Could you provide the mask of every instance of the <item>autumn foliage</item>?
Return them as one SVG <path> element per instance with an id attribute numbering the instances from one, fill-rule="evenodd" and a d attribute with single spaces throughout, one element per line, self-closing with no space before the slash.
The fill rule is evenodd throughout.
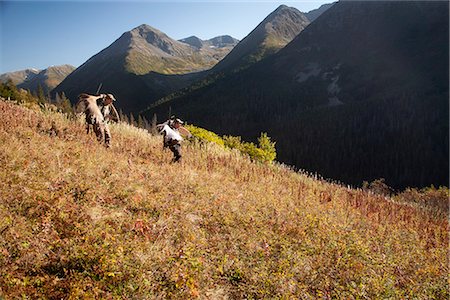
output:
<path id="1" fill-rule="evenodd" d="M 74 117 L 36 107 L 26 108 L 10 102 L 0 101 L 0 272 L 0 298 L 49 299 L 227 299 L 281 298 L 286 299 L 448 299 L 448 221 L 446 208 L 438 198 L 448 197 L 448 188 L 428 193 L 411 189 L 400 198 L 376 194 L 331 183 L 311 175 L 295 172 L 282 165 L 255 162 L 240 153 L 214 144 L 187 142 L 183 145 L 183 163 L 171 164 L 171 151 L 163 150 L 161 136 L 150 135 L 147 131 L 124 124 L 112 125 L 112 147 L 107 149 L 99 144 L 93 135 L 86 135 L 82 122 Z"/>

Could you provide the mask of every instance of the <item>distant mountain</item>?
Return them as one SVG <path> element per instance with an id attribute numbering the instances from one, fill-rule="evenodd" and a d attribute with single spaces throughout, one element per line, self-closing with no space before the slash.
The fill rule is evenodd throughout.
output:
<path id="1" fill-rule="evenodd" d="M 178 41 L 188 44 L 198 50 L 199 52 L 208 57 L 212 57 L 218 62 L 224 58 L 239 42 L 239 40 L 227 35 L 223 36 L 219 36 L 208 40 L 202 40 L 196 36 L 192 36 Z"/>
<path id="2" fill-rule="evenodd" d="M 74 66 L 68 65 L 62 65 L 60 66 L 52 66 L 48 68 L 41 71 L 30 79 L 23 82 L 23 83 L 16 85 L 20 88 L 27 89 L 31 91 L 37 91 L 39 84 L 45 92 L 50 91 L 58 85 L 72 72 L 76 69 Z"/>
<path id="3" fill-rule="evenodd" d="M 305 14 L 309 21 L 312 22 L 318 18 L 321 15 L 335 4 L 336 3 L 328 3 L 330 4 L 326 4 L 322 5 L 317 9 L 312 10 L 306 13 Z"/>
<path id="4" fill-rule="evenodd" d="M 65 79 L 76 67 L 69 65 L 61 65 L 59 66 L 52 66 L 48 68 L 43 70 L 31 69 L 22 70 L 22 71 L 11 72 L 0 75 L 0 81 L 4 82 L 10 79 L 17 87 L 29 90 L 33 92 L 37 91 L 39 85 L 43 88 L 44 92 L 47 92 L 53 89 Z"/>
<path id="5" fill-rule="evenodd" d="M 112 92 L 118 100 L 118 106 L 126 112 L 137 111 L 145 107 L 154 100 L 188 84 L 198 75 L 192 73 L 208 69 L 217 63 L 218 59 L 212 51 L 202 51 L 185 43 L 174 40 L 162 32 L 145 24 L 125 33 L 108 47 L 92 57 L 78 68 L 52 92 L 65 92 L 67 96 L 72 102 L 76 102 L 76 96 L 82 92 L 95 93 L 98 86 L 102 83 L 102 91 Z"/>
<path id="6" fill-rule="evenodd" d="M 236 68 L 244 68 L 251 64 L 256 62 L 276 52 L 287 44 L 311 23 L 304 14 L 294 8 L 281 5 L 264 19 L 256 28 L 234 47 L 232 51 L 212 69 L 212 73 L 226 70 L 230 71 Z"/>
<path id="7" fill-rule="evenodd" d="M 207 41 L 210 45 L 218 48 L 231 47 L 232 47 L 236 46 L 239 42 L 239 40 L 232 37 L 228 35 L 221 35 L 223 36 L 218 36 L 208 40 Z"/>
<path id="8" fill-rule="evenodd" d="M 186 43 L 198 49 L 205 48 L 230 48 L 230 50 L 240 42 L 236 39 L 228 35 L 223 35 L 225 36 L 220 36 L 207 40 L 202 40 L 199 38 L 195 36 L 190 36 L 190 37 L 179 40 L 181 42 Z"/>
<path id="9" fill-rule="evenodd" d="M 152 71 L 162 74 L 180 74 L 194 72 L 204 70 L 213 66 L 217 61 L 212 56 L 206 55 L 202 55 L 192 47 L 181 42 L 172 39 L 162 32 L 148 25 L 143 25 L 123 34 L 117 41 L 103 51 L 98 54 L 102 57 L 115 56 L 119 55 L 124 56 L 125 62 L 125 69 L 129 72 L 138 75 L 146 74 Z"/>
<path id="10" fill-rule="evenodd" d="M 188 121 L 222 134 L 242 135 L 246 139 L 255 138 L 264 130 L 277 142 L 278 158 L 286 163 L 352 184 L 381 177 L 396 187 L 448 184 L 449 98 L 449 3 L 439 1 L 340 1 L 312 23 L 282 50 L 245 70 L 219 80 L 215 83 L 161 104 L 147 112 L 151 116 L 154 112 L 166 115 L 169 105 L 172 112 Z"/>
<path id="11" fill-rule="evenodd" d="M 204 46 L 204 41 L 199 38 L 195 36 L 190 36 L 190 37 L 179 40 L 179 41 L 190 45 L 195 48 L 200 49 Z"/>
<path id="12" fill-rule="evenodd" d="M 30 80 L 40 72 L 39 70 L 35 69 L 28 69 L 24 70 L 16 71 L 0 74 L 0 81 L 2 82 L 6 82 L 10 80 L 11 80 L 13 84 L 17 85 L 22 83 L 27 80 Z"/>

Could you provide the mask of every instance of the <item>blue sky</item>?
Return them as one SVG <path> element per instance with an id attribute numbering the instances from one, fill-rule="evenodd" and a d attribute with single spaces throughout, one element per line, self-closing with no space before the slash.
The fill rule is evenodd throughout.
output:
<path id="1" fill-rule="evenodd" d="M 203 39 L 209 39 L 221 35 L 230 35 L 241 40 L 262 21 L 265 17 L 282 4 L 295 7 L 304 13 L 334 1 L 313 0 L 305 1 L 273 1 L 251 0 L 244 1 L 232 0 L 223 1 L 215 0 L 193 1 L 188 0 L 168 1 L 154 1 L 150 0 L 130 1 L 15 1 L 0 0 L 0 73 L 21 70 L 28 68 L 44 69 L 52 65 L 70 64 L 77 67 L 94 55 L 111 44 L 123 33 L 143 24 L 147 24 L 162 31 L 172 38 L 177 40 L 193 35 Z"/>

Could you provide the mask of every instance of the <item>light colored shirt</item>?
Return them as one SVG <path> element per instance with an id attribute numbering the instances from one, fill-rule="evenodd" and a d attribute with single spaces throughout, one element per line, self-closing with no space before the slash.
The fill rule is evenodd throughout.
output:
<path id="1" fill-rule="evenodd" d="M 163 133 L 165 133 L 164 138 L 166 142 L 173 140 L 182 141 L 183 139 L 178 131 L 178 130 L 172 128 L 168 125 L 164 125 L 164 126 L 161 131 Z"/>

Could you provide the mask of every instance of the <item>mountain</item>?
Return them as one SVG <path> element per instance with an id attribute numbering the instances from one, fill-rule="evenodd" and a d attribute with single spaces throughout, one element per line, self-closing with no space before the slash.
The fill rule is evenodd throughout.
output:
<path id="1" fill-rule="evenodd" d="M 107 149 L 96 142 L 95 136 L 86 134 L 78 120 L 35 106 L 35 111 L 0 99 L 0 183 L 0 277 L 1 299 L 217 299 L 379 299 L 392 298 L 449 299 L 448 256 L 449 227 L 448 212 L 448 189 L 411 190 L 395 196 L 383 196 L 324 181 L 279 165 L 254 162 L 239 153 L 212 143 L 183 141 L 183 164 L 170 164 L 171 152 L 162 148 L 162 137 L 123 123 L 111 127 L 112 147 Z"/>
<path id="2" fill-rule="evenodd" d="M 19 88 L 27 89 L 31 91 L 37 91 L 39 86 L 43 87 L 44 92 L 50 91 L 60 84 L 68 75 L 76 69 L 74 66 L 68 65 L 62 65 L 60 66 L 52 66 L 47 68 L 41 71 L 37 74 L 31 78 L 17 85 L 18 89 Z"/>
<path id="3" fill-rule="evenodd" d="M 139 75 L 146 74 L 151 71 L 163 74 L 181 74 L 204 70 L 213 66 L 218 61 L 212 57 L 202 52 L 203 56 L 195 49 L 181 42 L 172 39 L 162 32 L 147 25 L 142 25 L 119 37 L 117 48 L 112 46 L 112 50 L 116 56 L 119 52 L 125 52 L 126 58 L 126 69 L 130 72 Z M 121 51 L 121 43 L 126 47 Z"/>
<path id="4" fill-rule="evenodd" d="M 306 13 L 305 14 L 309 21 L 312 22 L 316 19 L 321 15 L 335 4 L 336 3 L 328 3 L 330 4 L 326 4 L 322 5 L 318 8 L 310 11 Z"/>
<path id="5" fill-rule="evenodd" d="M 35 69 L 25 69 L 27 70 L 23 70 L 11 72 L 0 74 L 0 81 L 2 82 L 6 82 L 10 80 L 11 80 L 14 85 L 17 85 L 22 83 L 28 80 L 30 80 L 40 72 L 39 70 Z"/>
<path id="6" fill-rule="evenodd" d="M 195 36 L 190 36 L 190 37 L 179 40 L 181 42 L 186 43 L 198 49 L 205 48 L 210 48 L 214 49 L 221 48 L 230 48 L 230 50 L 240 42 L 236 39 L 228 35 L 223 35 L 225 36 L 218 36 L 214 38 L 207 40 L 202 40 L 199 38 Z"/>
<path id="7" fill-rule="evenodd" d="M 448 97 L 448 52 L 449 46 L 448 3 L 420 1 L 340 1 L 308 26 L 290 43 L 277 53 L 243 71 L 221 79 L 213 84 L 161 104 L 147 112 L 167 115 L 167 109 L 190 122 L 222 134 L 242 135 L 245 139 L 256 138 L 261 131 L 267 132 L 277 143 L 278 159 L 288 164 L 351 184 L 360 184 L 364 181 L 382 177 L 394 187 L 440 185 L 448 185 Z"/>
<path id="8" fill-rule="evenodd" d="M 179 41 L 190 45 L 195 48 L 199 49 L 203 47 L 204 45 L 204 41 L 199 38 L 195 36 L 190 36 L 190 37 L 179 40 Z"/>
<path id="9" fill-rule="evenodd" d="M 202 40 L 196 36 L 192 36 L 178 41 L 188 44 L 196 49 L 203 55 L 209 57 L 213 57 L 216 61 L 216 63 L 223 59 L 239 42 L 239 40 L 227 35 L 223 36 L 219 36 L 208 40 Z"/>
<path id="10" fill-rule="evenodd" d="M 251 32 L 241 41 L 240 41 L 226 57 L 213 67 L 212 72 L 227 71 L 228 72 L 236 68 L 241 69 L 262 59 L 276 52 L 283 47 L 308 26 L 309 21 L 303 13 L 294 8 L 282 5 L 270 14 Z"/>
<path id="11" fill-rule="evenodd" d="M 221 35 L 223 36 L 218 36 L 213 38 L 206 41 L 207 43 L 214 47 L 220 48 L 229 47 L 231 46 L 232 47 L 236 46 L 239 42 L 239 40 L 232 37 L 228 35 Z"/>
<path id="12" fill-rule="evenodd" d="M 201 51 L 185 43 L 174 40 L 159 30 L 145 24 L 126 32 L 108 47 L 92 57 L 78 68 L 59 85 L 52 93 L 65 92 L 70 101 L 75 102 L 78 94 L 82 92 L 95 93 L 99 85 L 102 84 L 102 91 L 113 93 L 118 100 L 116 105 L 126 112 L 137 111 L 145 107 L 154 100 L 188 84 L 200 74 L 193 74 L 210 68 L 219 61 L 211 51 Z"/>
<path id="13" fill-rule="evenodd" d="M 39 86 L 41 86 L 44 92 L 50 91 L 63 81 L 71 72 L 75 70 L 75 67 L 70 65 L 62 65 L 58 66 L 51 66 L 44 70 L 28 69 L 25 70 L 7 73 L 0 75 L 0 81 L 4 82 L 7 80 L 11 80 L 19 88 L 21 88 L 35 92 L 37 91 Z"/>

